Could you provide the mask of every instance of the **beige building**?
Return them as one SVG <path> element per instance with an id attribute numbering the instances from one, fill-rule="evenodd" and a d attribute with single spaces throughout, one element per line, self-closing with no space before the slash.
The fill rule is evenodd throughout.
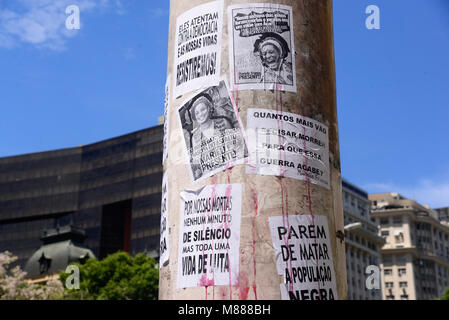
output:
<path id="1" fill-rule="evenodd" d="M 447 207 L 443 208 L 435 209 L 436 213 L 437 211 L 439 221 L 443 224 L 449 227 L 449 207 Z"/>
<path id="2" fill-rule="evenodd" d="M 365 274 L 367 266 L 374 265 L 380 267 L 380 249 L 385 241 L 379 236 L 377 226 L 370 220 L 370 202 L 366 192 L 343 179 L 342 184 L 343 204 L 345 231 L 347 282 L 348 288 L 348 299 L 353 300 L 382 300 L 381 289 L 368 289 L 366 286 L 366 280 L 369 274 Z"/>
<path id="3" fill-rule="evenodd" d="M 439 216 L 443 216 L 444 211 L 439 215 L 438 212 L 420 204 L 415 201 L 407 199 L 397 193 L 382 193 L 369 195 L 371 202 L 371 216 L 379 227 L 379 234 L 387 241 L 381 250 L 382 260 L 381 266 L 382 272 L 382 287 L 383 299 L 392 300 L 427 300 L 440 296 L 449 283 L 449 224 L 439 220 Z"/>

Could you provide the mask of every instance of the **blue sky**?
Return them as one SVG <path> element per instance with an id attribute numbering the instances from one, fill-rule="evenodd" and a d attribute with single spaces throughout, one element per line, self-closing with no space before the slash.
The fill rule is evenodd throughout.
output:
<path id="1" fill-rule="evenodd" d="M 158 116 L 163 113 L 163 98 L 166 73 L 169 7 L 169 0 L 0 0 L 0 157 L 33 152 L 83 145 L 156 125 Z M 342 166 L 342 174 L 346 179 L 370 192 L 398 192 L 434 207 L 449 206 L 449 120 L 449 0 L 334 0 L 334 24 L 338 109 Z M 65 29 L 65 8 L 72 4 L 79 5 L 81 12 L 81 29 L 76 31 Z M 376 4 L 380 9 L 381 30 L 367 30 L 365 26 L 365 7 Z"/>

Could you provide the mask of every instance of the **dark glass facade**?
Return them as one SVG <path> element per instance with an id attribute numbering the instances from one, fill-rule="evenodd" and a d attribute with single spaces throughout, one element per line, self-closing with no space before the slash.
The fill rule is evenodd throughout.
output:
<path id="1" fill-rule="evenodd" d="M 19 257 L 18 263 L 23 266 L 28 258 L 41 246 L 40 238 L 44 229 L 71 224 L 85 230 L 87 237 L 84 243 L 100 258 L 119 249 L 133 253 L 157 250 L 159 245 L 160 206 L 162 173 L 162 149 L 163 125 L 151 128 L 86 146 L 4 158 L 0 158 L 0 251 L 9 250 Z"/>

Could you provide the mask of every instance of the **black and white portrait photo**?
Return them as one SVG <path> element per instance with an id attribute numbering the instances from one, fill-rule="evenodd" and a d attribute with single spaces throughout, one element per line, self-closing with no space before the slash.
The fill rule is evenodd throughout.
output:
<path id="1" fill-rule="evenodd" d="M 266 83 L 271 83 L 287 85 L 293 85 L 293 76 L 291 59 L 288 61 L 290 50 L 286 40 L 276 33 L 264 33 L 261 37 L 256 40 L 254 44 L 254 52 L 258 55 L 263 66 L 263 70 L 261 82 Z"/>
<path id="2" fill-rule="evenodd" d="M 234 105 L 228 91 L 225 81 L 221 81 L 218 86 L 213 86 L 206 89 L 197 94 L 181 106 L 178 112 L 183 132 L 187 152 L 189 156 L 192 176 L 195 182 L 203 178 L 209 177 L 218 172 L 224 170 L 229 166 L 242 163 L 244 158 L 246 158 L 248 153 Z"/>
<path id="3" fill-rule="evenodd" d="M 228 7 L 228 14 L 231 80 L 231 86 L 232 90 L 258 89 L 263 90 L 270 90 L 277 89 L 287 91 L 296 92 L 296 74 L 294 68 L 295 64 L 293 36 L 292 9 L 288 6 L 268 4 L 247 4 L 243 5 L 236 5 Z"/>

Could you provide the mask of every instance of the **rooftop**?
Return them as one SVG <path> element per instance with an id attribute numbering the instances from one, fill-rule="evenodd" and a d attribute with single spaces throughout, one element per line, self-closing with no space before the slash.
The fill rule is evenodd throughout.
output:
<path id="1" fill-rule="evenodd" d="M 422 205 L 417 202 L 413 200 L 408 199 L 398 193 L 392 192 L 390 193 L 384 193 L 370 194 L 369 199 L 371 202 L 371 212 L 374 213 L 382 211 L 400 209 L 407 209 L 413 211 L 416 215 L 423 216 L 429 216 L 437 220 L 439 220 L 437 212 L 426 205 Z"/>

